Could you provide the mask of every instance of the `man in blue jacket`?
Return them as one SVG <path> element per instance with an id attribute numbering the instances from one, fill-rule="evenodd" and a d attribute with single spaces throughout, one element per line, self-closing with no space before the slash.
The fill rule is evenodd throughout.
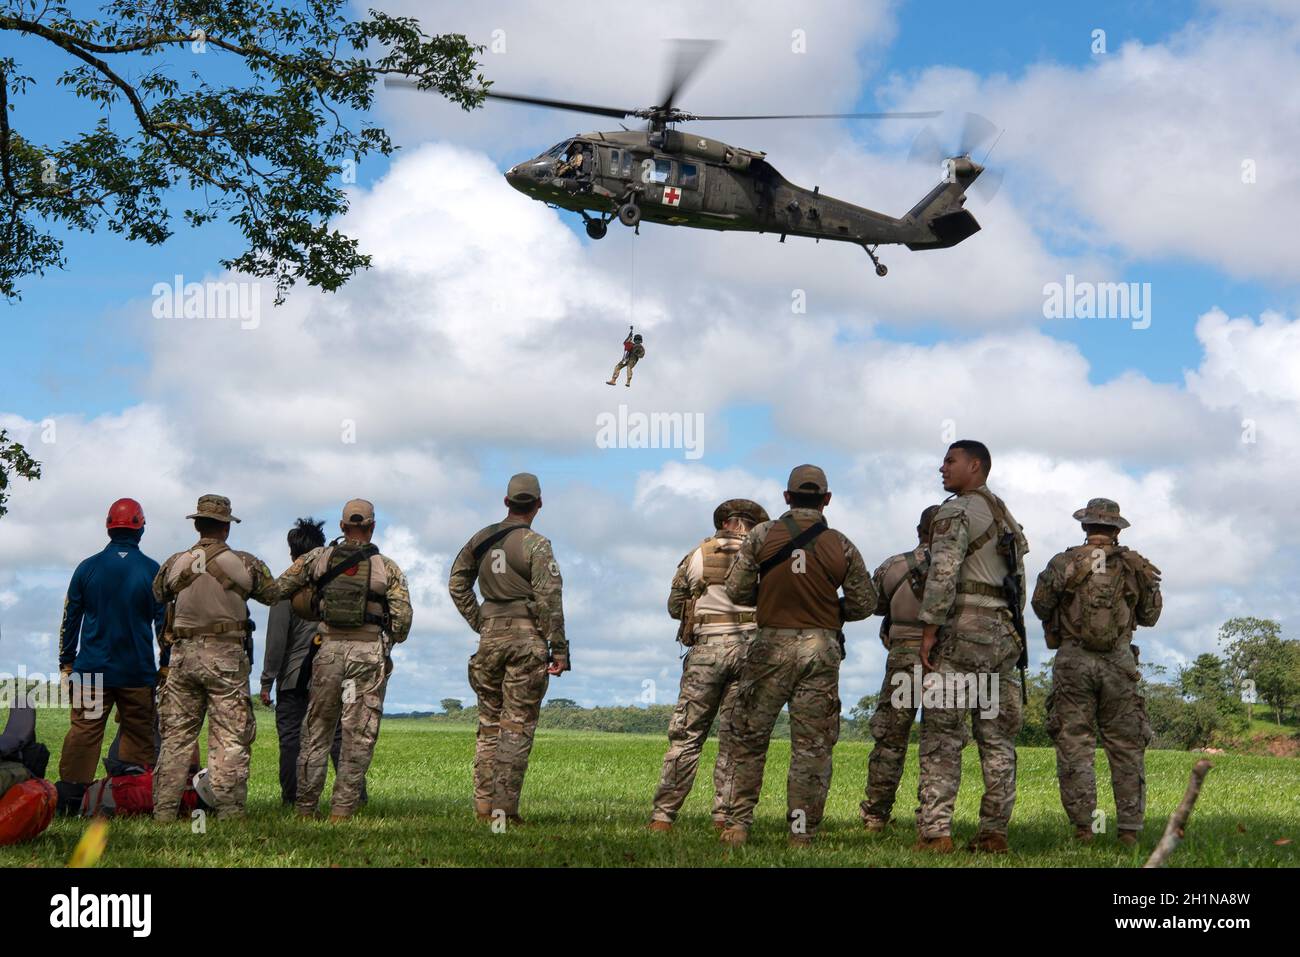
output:
<path id="1" fill-rule="evenodd" d="M 145 519 L 141 506 L 134 499 L 121 499 L 111 505 L 106 522 L 110 543 L 100 552 L 82 561 L 73 574 L 66 598 L 60 636 L 59 663 L 62 676 L 79 675 L 82 692 L 71 711 L 70 726 L 62 748 L 57 787 L 60 813 L 77 813 L 85 790 L 94 778 L 109 712 L 115 707 L 121 727 L 120 757 L 128 763 L 152 768 L 156 760 L 154 728 L 154 697 L 158 676 L 154 638 L 162 629 L 166 607 L 154 599 L 151 585 L 160 565 L 139 550 Z"/>

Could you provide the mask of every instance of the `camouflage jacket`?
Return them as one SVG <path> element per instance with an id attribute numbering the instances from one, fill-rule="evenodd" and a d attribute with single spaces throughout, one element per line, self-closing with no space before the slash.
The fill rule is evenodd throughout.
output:
<path id="1" fill-rule="evenodd" d="M 386 596 L 388 611 L 388 625 L 384 633 L 396 644 L 405 641 L 409 634 L 413 620 L 413 612 L 407 580 L 399 566 L 391 558 L 381 555 L 386 574 Z M 279 599 L 290 599 L 297 591 L 315 582 L 315 567 L 323 552 L 332 545 L 326 545 L 312 550 L 300 556 L 276 581 Z"/>
<path id="2" fill-rule="evenodd" d="M 954 616 L 959 594 L 959 585 L 969 582 L 979 586 L 999 587 L 1008 571 L 1015 571 L 1021 582 L 1021 612 L 1026 595 L 1023 557 L 1028 551 L 1028 545 L 1013 515 L 1007 510 L 1008 519 L 1016 529 L 1018 560 L 1016 569 L 1010 570 L 998 550 L 996 532 L 972 553 L 967 554 L 971 542 L 981 537 L 990 526 L 992 511 L 982 497 L 973 490 L 946 500 L 934 516 L 931 527 L 930 564 L 918 619 L 927 625 L 943 625 Z M 988 606 L 1006 605 L 1004 599 L 978 594 L 964 594 L 963 603 Z M 986 486 L 981 486 L 982 491 L 992 494 Z"/>
<path id="3" fill-rule="evenodd" d="M 519 556 L 527 569 L 526 579 L 522 574 L 522 569 L 516 570 L 527 593 L 522 602 L 536 619 L 539 630 L 548 643 L 552 655 L 568 654 L 568 644 L 565 634 L 562 599 L 562 577 L 548 538 L 527 527 L 518 541 Z M 449 578 L 449 593 L 455 605 L 472 629 L 478 632 L 482 629 L 483 607 L 475 593 L 474 586 L 479 577 L 481 563 L 495 561 L 493 554 L 497 549 L 488 552 L 477 564 L 473 559 L 476 545 L 505 524 L 499 523 L 480 530 L 461 549 L 451 567 Z"/>

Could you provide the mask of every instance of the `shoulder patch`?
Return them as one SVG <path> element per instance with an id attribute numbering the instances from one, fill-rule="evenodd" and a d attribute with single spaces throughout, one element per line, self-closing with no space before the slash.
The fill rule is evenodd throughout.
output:
<path id="1" fill-rule="evenodd" d="M 955 517 L 947 517 L 940 519 L 935 519 L 932 523 L 931 530 L 931 534 L 935 536 L 942 536 L 947 534 L 952 527 Z"/>

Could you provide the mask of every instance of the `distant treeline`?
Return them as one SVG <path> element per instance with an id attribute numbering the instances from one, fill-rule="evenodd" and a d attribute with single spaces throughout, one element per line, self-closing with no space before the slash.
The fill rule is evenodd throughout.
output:
<path id="1" fill-rule="evenodd" d="M 1213 746 L 1233 748 L 1247 741 L 1254 717 L 1266 714 L 1278 725 L 1300 725 L 1300 641 L 1282 638 L 1278 622 L 1253 618 L 1235 618 L 1222 625 L 1219 636 L 1222 654 L 1204 653 L 1171 675 L 1166 667 L 1141 662 L 1141 687 L 1153 733 L 1152 748 L 1188 750 Z M 569 698 L 550 698 L 542 706 L 540 728 L 667 735 L 673 705 L 582 707 Z M 1051 688 L 1051 662 L 1049 658 L 1037 674 L 1028 675 L 1025 719 L 1018 743 L 1028 746 L 1051 746 L 1046 727 L 1046 700 Z M 842 722 L 841 739 L 870 740 L 868 722 L 876 707 L 878 695 L 863 696 Z M 456 699 L 443 699 L 441 712 L 411 715 L 442 723 L 477 724 L 477 708 Z M 789 739 L 788 713 L 781 712 L 773 737 Z M 913 727 L 913 740 L 919 734 L 919 724 Z"/>

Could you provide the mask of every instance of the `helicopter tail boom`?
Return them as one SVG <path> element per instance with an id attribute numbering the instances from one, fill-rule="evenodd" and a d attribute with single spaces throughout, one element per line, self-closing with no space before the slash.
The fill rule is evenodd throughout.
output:
<path id="1" fill-rule="evenodd" d="M 971 213 L 964 208 L 966 190 L 970 187 L 983 171 L 983 167 L 962 155 L 946 161 L 946 177 L 906 214 L 902 221 L 921 228 L 923 238 L 904 243 L 909 250 L 917 250 L 946 248 L 956 245 L 980 230 L 980 225 Z"/>

